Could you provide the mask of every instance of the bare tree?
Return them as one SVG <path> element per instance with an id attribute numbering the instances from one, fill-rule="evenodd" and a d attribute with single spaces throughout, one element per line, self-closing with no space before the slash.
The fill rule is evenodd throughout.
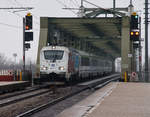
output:
<path id="1" fill-rule="evenodd" d="M 4 69 L 7 65 L 7 61 L 6 63 L 7 60 L 5 56 L 3 56 L 5 55 L 0 53 L 0 69 Z"/>

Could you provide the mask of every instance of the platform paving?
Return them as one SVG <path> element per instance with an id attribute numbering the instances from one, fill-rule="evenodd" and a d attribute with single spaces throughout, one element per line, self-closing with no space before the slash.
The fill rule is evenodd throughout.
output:
<path id="1" fill-rule="evenodd" d="M 12 91 L 18 89 L 22 89 L 30 85 L 31 84 L 27 81 L 2 81 L 4 82 L 0 82 L 0 93 L 4 92 L 7 91 L 5 92 Z"/>
<path id="2" fill-rule="evenodd" d="M 1 81 L 0 84 L 0 86 L 4 86 L 8 85 L 19 84 L 27 82 L 28 81 Z"/>
<path id="3" fill-rule="evenodd" d="M 112 83 L 107 86 L 103 88 L 98 90 L 90 96 L 70 108 L 65 110 L 56 117 L 150 117 L 150 83 Z"/>

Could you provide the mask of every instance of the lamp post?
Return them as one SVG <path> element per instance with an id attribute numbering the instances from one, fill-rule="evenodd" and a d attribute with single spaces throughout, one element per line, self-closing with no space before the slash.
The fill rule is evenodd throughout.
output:
<path id="1" fill-rule="evenodd" d="M 14 60 L 14 64 L 13 68 L 14 74 L 14 78 L 16 81 L 16 70 L 15 72 L 16 60 L 17 54 L 15 53 L 13 54 Z"/>
<path id="2" fill-rule="evenodd" d="M 15 64 L 14 66 L 16 65 L 16 57 L 17 57 L 17 54 L 15 53 L 13 54 L 13 57 L 14 57 L 14 64 Z M 15 67 L 14 68 L 15 68 Z"/>

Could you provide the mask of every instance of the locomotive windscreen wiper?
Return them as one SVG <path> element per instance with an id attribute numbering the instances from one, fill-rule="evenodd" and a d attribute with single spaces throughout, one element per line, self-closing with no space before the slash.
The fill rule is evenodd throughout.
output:
<path id="1" fill-rule="evenodd" d="M 53 62 L 56 62 L 57 55 L 55 53 L 53 60 Z"/>

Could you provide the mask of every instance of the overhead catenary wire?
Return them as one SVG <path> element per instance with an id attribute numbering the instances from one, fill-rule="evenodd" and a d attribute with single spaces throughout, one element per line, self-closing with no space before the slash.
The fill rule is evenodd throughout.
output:
<path id="1" fill-rule="evenodd" d="M 71 7 L 76 7 L 76 3 L 75 5 L 74 2 L 71 0 L 68 1 L 68 6 Z"/>
<path id="2" fill-rule="evenodd" d="M 16 0 L 13 1 L 22 8 L 23 7 L 24 9 L 24 5 L 19 2 Z M 15 13 L 16 12 L 20 12 L 25 10 L 16 10 L 18 11 L 12 11 Z M 26 10 L 29 11 L 33 9 L 31 9 Z"/>
<path id="3" fill-rule="evenodd" d="M 76 1 L 78 0 L 75 0 L 75 4 L 76 3 L 79 8 L 80 6 L 80 4 Z"/>
<path id="4" fill-rule="evenodd" d="M 18 16 L 23 18 L 24 17 L 19 14 L 12 12 L 13 13 Z M 34 21 L 34 23 L 40 25 L 39 23 Z M 38 16 L 35 16 L 33 13 L 32 16 L 36 17 Z"/>
<path id="5" fill-rule="evenodd" d="M 8 24 L 1 22 L 0 21 L 0 25 L 3 25 L 8 27 L 17 28 L 24 28 L 22 27 L 17 26 L 9 24 Z"/>
<path id="6" fill-rule="evenodd" d="M 22 4 L 16 0 L 14 0 L 19 6 L 23 7 L 23 4 Z M 34 17 L 39 18 L 38 16 L 32 14 Z M 16 10 L 14 13 L 17 12 Z M 29 11 L 29 10 L 28 9 L 28 11 Z"/>
<path id="7" fill-rule="evenodd" d="M 18 28 L 22 29 L 23 27 L 22 26 L 18 26 L 14 25 L 1 22 L 0 21 L 0 25 L 2 25 L 13 28 Z M 8 11 L 6 12 L 12 13 L 22 18 L 23 18 L 21 15 L 14 13 L 10 11 Z M 34 28 L 35 31 L 39 31 L 41 29 L 38 29 Z"/>
<path id="8" fill-rule="evenodd" d="M 65 7 L 67 7 L 67 5 L 62 2 L 63 1 L 57 0 L 55 0 Z M 13 13 L 18 16 L 21 17 L 23 16 L 20 15 L 16 13 L 21 11 L 19 10 L 20 11 L 15 11 L 11 12 L 9 9 L 9 12 Z M 14 2 L 11 1 L 11 2 L 11 3 L 15 4 L 14 3 L 15 1 L 18 5 L 22 7 L 23 5 L 18 2 L 17 0 L 13 0 Z M 40 18 L 38 17 L 37 16 L 32 14 L 32 17 L 33 15 L 35 20 L 35 18 L 38 19 Z M 76 16 L 77 14 L 77 13 L 71 10 Z M 39 23 L 34 21 L 34 23 L 35 23 L 39 25 L 41 24 Z M 8 0 L 9 1 L 10 3 L 10 1 Z"/>
<path id="9" fill-rule="evenodd" d="M 10 11 L 8 8 L 4 8 L 5 9 L 7 10 L 7 12 L 14 14 L 20 17 L 23 18 L 23 16 L 17 13 L 16 11 Z M 21 5 L 21 7 L 16 7 L 21 9 L 21 8 L 26 8 L 26 7 L 22 7 L 23 5 L 20 4 Z M 36 24 L 40 25 L 38 22 L 33 21 Z M 12 10 L 16 8 L 10 7 L 10 9 L 12 9 Z M 32 16 L 37 17 L 37 16 L 34 16 L 33 13 Z M 34 28 L 35 30 L 39 30 L 39 29 L 36 29 Z M 11 3 L 13 3 L 12 1 Z M 15 1 L 18 2 L 15 0 Z M 39 19 L 39 18 L 36 18 Z M 8 0 L 9 1 L 9 0 Z M 2 9 L 3 9 L 3 8 Z M 7 9 L 8 9 L 8 10 Z M 18 12 L 19 12 L 19 11 Z"/>
<path id="10" fill-rule="evenodd" d="M 18 29 L 23 27 L 19 26 L 21 27 L 14 25 L 5 23 L 1 22 L 0 21 L 0 25 L 7 26 L 8 27 L 15 28 Z M 7 0 L 8 2 L 14 4 L 11 0 Z M 7 12 L 11 12 L 8 8 Z"/>
<path id="11" fill-rule="evenodd" d="M 22 18 L 24 17 L 19 14 L 13 12 L 7 11 L 14 14 Z M 34 23 L 40 25 L 39 23 L 34 21 Z M 41 30 L 39 29 L 33 28 L 35 29 L 33 30 Z M 22 26 L 22 28 L 23 28 L 23 27 Z"/>
<path id="12" fill-rule="evenodd" d="M 70 1 L 75 7 L 79 7 L 77 3 L 73 0 L 70 0 Z"/>
<path id="13" fill-rule="evenodd" d="M 0 25 L 2 25 L 13 28 L 22 29 L 23 27 L 22 26 L 18 26 L 14 25 L 1 22 L 0 21 Z M 41 29 L 34 29 L 35 31 L 39 31 Z"/>
<path id="14" fill-rule="evenodd" d="M 68 6 L 59 0 L 56 0 L 57 2 L 66 8 L 68 7 Z M 74 13 L 76 16 L 77 14 L 77 13 L 70 9 L 70 11 Z"/>
<path id="15" fill-rule="evenodd" d="M 26 8 L 24 7 L 23 6 L 20 2 L 16 1 L 18 0 L 13 0 L 14 1 L 13 3 L 12 0 L 11 0 L 7 0 L 10 2 L 11 1 L 12 4 L 14 4 L 14 3 L 15 1 L 17 5 L 18 4 L 20 7 L 21 8 Z M 17 14 L 17 12 L 21 12 L 21 10 L 17 11 L 12 11 L 12 13 L 9 9 L 9 12 L 14 14 L 22 18 L 24 17 L 19 14 Z M 33 15 L 35 20 L 35 18 L 39 19 L 39 17 L 37 17 L 37 16 L 32 14 L 32 17 Z M 34 23 L 37 23 L 35 24 L 41 25 L 39 23 L 34 21 Z M 22 11 L 24 11 L 23 9 Z M 29 10 L 28 9 L 28 11 L 29 11 Z"/>
<path id="16" fill-rule="evenodd" d="M 86 0 L 83 0 L 86 2 L 98 8 L 100 8 L 105 9 L 93 3 Z"/>
<path id="17" fill-rule="evenodd" d="M 27 8 L 25 7 L 20 7 L 14 8 L 16 7 L 11 7 L 9 8 L 0 8 L 2 10 L 6 11 L 6 12 L 14 14 L 22 18 L 24 17 L 22 16 L 21 15 L 16 13 L 16 12 L 10 10 L 18 9 Z M 22 27 L 21 27 L 9 24 L 0 22 L 0 25 L 2 25 L 13 28 L 24 28 Z M 38 29 L 34 28 L 35 31 L 39 31 L 41 29 Z M 34 23 L 40 25 L 39 23 L 34 21 Z M 12 3 L 14 4 L 15 3 L 11 2 Z M 20 5 L 22 6 L 21 3 Z M 8 1 L 10 2 L 9 0 Z"/>
<path id="18" fill-rule="evenodd" d="M 63 5 L 64 4 L 67 6 L 65 7 L 66 9 L 68 5 L 70 7 L 76 7 L 76 6 L 73 2 L 72 0 L 62 0 L 64 1 Z"/>

